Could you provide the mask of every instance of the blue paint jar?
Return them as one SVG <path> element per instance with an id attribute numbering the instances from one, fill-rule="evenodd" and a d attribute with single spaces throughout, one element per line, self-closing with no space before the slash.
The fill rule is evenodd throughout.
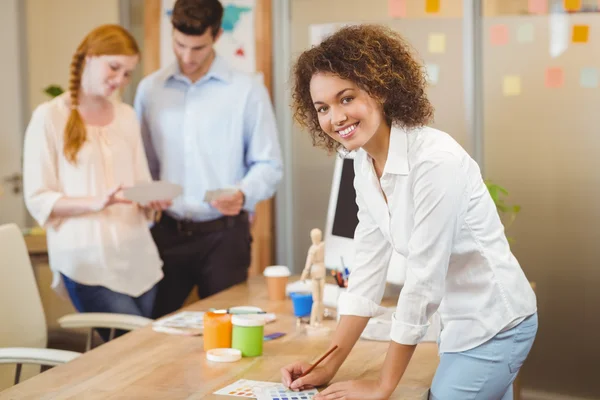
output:
<path id="1" fill-rule="evenodd" d="M 310 316 L 313 302 L 312 293 L 307 293 L 297 292 L 289 294 L 293 303 L 294 315 L 297 317 L 303 317 Z"/>

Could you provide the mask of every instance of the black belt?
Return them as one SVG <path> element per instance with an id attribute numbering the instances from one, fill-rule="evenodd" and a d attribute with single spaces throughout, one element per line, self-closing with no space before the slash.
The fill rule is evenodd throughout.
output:
<path id="1" fill-rule="evenodd" d="M 195 221 L 183 219 L 176 219 L 165 213 L 163 213 L 159 224 L 162 224 L 181 233 L 185 233 L 189 235 L 196 234 L 202 234 L 218 232 L 231 228 L 241 223 L 248 221 L 248 214 L 246 211 L 242 211 L 241 213 L 235 216 L 226 216 L 213 220 L 197 222 Z"/>

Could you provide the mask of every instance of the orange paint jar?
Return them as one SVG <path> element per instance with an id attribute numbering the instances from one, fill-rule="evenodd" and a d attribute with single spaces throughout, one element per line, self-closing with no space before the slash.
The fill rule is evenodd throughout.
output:
<path id="1" fill-rule="evenodd" d="M 231 314 L 221 313 L 206 312 L 203 317 L 204 329 L 203 327 L 204 350 L 206 351 L 217 348 L 230 348 L 232 340 L 232 329 Z"/>

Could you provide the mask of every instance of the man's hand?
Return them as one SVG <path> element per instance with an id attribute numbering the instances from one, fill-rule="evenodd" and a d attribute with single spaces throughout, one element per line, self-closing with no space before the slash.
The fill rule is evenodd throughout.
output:
<path id="1" fill-rule="evenodd" d="M 218 198 L 211 202 L 211 205 L 219 211 L 226 216 L 234 216 L 238 215 L 241 211 L 244 203 L 245 197 L 241 190 L 237 190 L 234 194 L 223 196 Z"/>

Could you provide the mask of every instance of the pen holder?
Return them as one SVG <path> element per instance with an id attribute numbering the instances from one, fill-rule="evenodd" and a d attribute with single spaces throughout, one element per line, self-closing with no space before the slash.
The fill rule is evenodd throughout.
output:
<path id="1" fill-rule="evenodd" d="M 293 303 L 294 315 L 299 318 L 310 316 L 313 302 L 312 293 L 305 293 L 297 292 L 295 293 L 291 293 L 290 296 Z"/>

